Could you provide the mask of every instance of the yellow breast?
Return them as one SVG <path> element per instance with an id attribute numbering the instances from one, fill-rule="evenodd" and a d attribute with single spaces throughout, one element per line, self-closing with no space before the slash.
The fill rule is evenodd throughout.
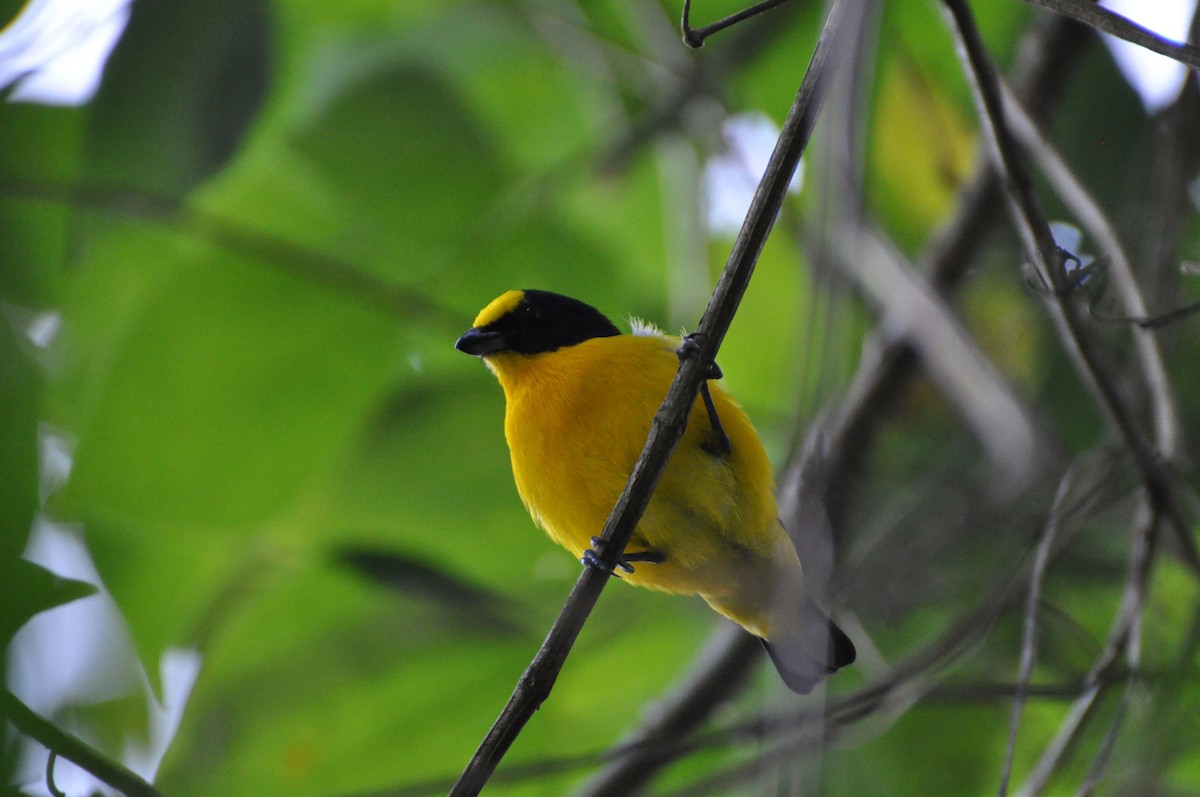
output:
<path id="1" fill-rule="evenodd" d="M 677 372 L 676 340 L 656 335 L 625 335 L 597 338 L 537 356 L 505 353 L 487 357 L 507 396 L 505 427 L 518 492 L 535 520 L 556 541 L 578 558 L 600 532 L 644 445 L 653 418 Z M 641 564 L 628 582 L 673 592 L 697 592 L 712 602 L 754 602 L 765 573 L 773 572 L 781 555 L 786 560 L 784 569 L 798 573 L 799 564 L 778 523 L 770 464 L 755 432 L 741 408 L 716 384 L 711 389 L 721 422 L 731 440 L 732 454 L 718 457 L 703 449 L 713 432 L 704 405 L 697 399 L 685 433 L 626 551 L 653 550 L 667 556 L 664 564 Z"/>

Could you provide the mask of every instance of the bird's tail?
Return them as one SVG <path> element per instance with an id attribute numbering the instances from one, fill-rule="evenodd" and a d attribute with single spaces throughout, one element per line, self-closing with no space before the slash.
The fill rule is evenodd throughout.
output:
<path id="1" fill-rule="evenodd" d="M 828 675 L 856 660 L 856 649 L 849 637 L 812 601 L 806 599 L 799 621 L 785 624 L 772 633 L 770 639 L 762 639 L 763 645 L 785 684 L 792 690 L 801 694 L 807 694 Z"/>

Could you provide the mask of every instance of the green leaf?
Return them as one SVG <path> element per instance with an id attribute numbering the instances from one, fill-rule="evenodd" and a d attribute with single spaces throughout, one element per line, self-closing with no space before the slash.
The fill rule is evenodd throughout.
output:
<path id="1" fill-rule="evenodd" d="M 66 201 L 69 191 L 65 188 L 78 172 L 78 152 L 82 115 L 80 109 L 49 107 L 20 103 L 0 102 L 0 129 L 4 130 L 5 144 L 0 150 L 0 264 L 0 298 L 27 309 L 40 310 L 51 306 L 61 282 L 61 270 L 68 257 L 72 215 Z"/>
<path id="2" fill-rule="evenodd" d="M 355 228 L 346 232 L 347 255 L 372 257 L 381 245 L 390 254 L 384 267 L 409 281 L 432 275 L 445 265 L 445 249 L 454 250 L 459 239 L 469 235 L 503 188 L 504 171 L 490 137 L 449 81 L 427 66 L 380 54 L 368 61 L 361 56 L 341 60 L 358 67 L 325 80 L 333 82 L 314 101 L 310 116 L 291 137 L 291 143 L 356 210 Z M 363 243 L 371 243 L 372 250 L 362 250 Z"/>
<path id="3" fill-rule="evenodd" d="M 106 66 L 102 84 L 90 107 L 86 152 L 88 178 L 98 182 L 178 197 L 217 171 L 232 157 L 265 98 L 272 70 L 271 18 L 267 4 L 261 0 L 141 0 L 133 4 L 129 24 Z"/>
<path id="4" fill-rule="evenodd" d="M 23 559 L 0 561 L 0 605 L 3 609 L 0 613 L 0 640 L 6 644 L 13 634 L 30 619 L 43 611 L 96 594 L 97 588 L 91 583 L 61 577 L 41 566 Z"/>
<path id="5" fill-rule="evenodd" d="M 97 242 L 86 287 L 74 299 L 90 307 L 109 307 L 79 331 L 73 414 L 64 422 L 82 433 L 72 478 L 63 495 L 64 506 L 98 516 L 127 514 L 149 522 L 173 521 L 245 529 L 282 509 L 310 477 L 330 461 L 390 379 L 397 333 L 389 320 L 335 294 L 213 248 L 185 248 L 169 237 L 119 228 Z M 87 370 L 100 356 L 106 359 L 106 372 L 94 381 Z M 116 275 L 129 275 L 140 288 L 128 296 L 129 280 Z M 112 473 L 125 474 L 118 485 L 111 482 Z"/>
<path id="6" fill-rule="evenodd" d="M 0 303 L 0 473 L 5 474 L 0 480 L 0 563 L 15 559 L 22 551 L 31 529 L 38 506 L 38 407 L 41 391 L 41 376 L 29 354 L 30 344 L 19 337 L 18 328 L 22 319 L 12 317 L 11 310 Z"/>

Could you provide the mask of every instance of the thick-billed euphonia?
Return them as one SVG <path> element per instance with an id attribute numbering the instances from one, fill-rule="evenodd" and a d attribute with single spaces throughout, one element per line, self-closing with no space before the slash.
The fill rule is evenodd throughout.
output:
<path id="1" fill-rule="evenodd" d="M 455 348 L 481 357 L 500 382 L 506 398 L 505 431 L 518 493 L 537 524 L 575 556 L 595 562 L 591 549 L 644 446 L 653 419 L 677 371 L 680 340 L 640 324 L 626 335 L 594 307 L 572 298 L 541 290 L 512 290 L 488 303 Z M 713 608 L 761 639 L 787 686 L 805 694 L 826 675 L 855 660 L 854 644 L 805 594 L 802 567 L 794 547 L 778 518 L 771 464 L 744 410 L 716 383 L 710 391 L 717 423 L 698 396 L 684 433 L 624 553 L 622 577 L 630 583 L 668 592 L 698 594 Z"/>

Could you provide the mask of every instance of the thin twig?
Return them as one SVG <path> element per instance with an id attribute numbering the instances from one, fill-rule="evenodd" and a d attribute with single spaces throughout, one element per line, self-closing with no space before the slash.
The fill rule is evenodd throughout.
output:
<path id="1" fill-rule="evenodd" d="M 1172 42 L 1144 27 L 1098 4 L 1081 0 L 1024 0 L 1029 4 L 1042 7 L 1075 19 L 1100 31 L 1128 41 L 1182 63 L 1194 69 L 1200 69 L 1200 48 L 1189 44 Z"/>
<path id="2" fill-rule="evenodd" d="M 1094 198 L 1087 192 L 1066 164 L 1023 111 L 1018 101 L 1006 91 L 1005 99 L 1014 131 L 1027 149 L 1037 160 L 1050 184 L 1108 257 L 1124 308 L 1134 319 L 1146 317 L 1146 307 L 1128 260 L 1113 227 Z M 1134 332 L 1134 341 L 1140 355 L 1138 359 L 1153 411 L 1156 445 L 1166 459 L 1173 460 L 1179 455 L 1180 428 L 1179 421 L 1165 368 L 1156 338 L 1147 331 Z M 1082 796 L 1092 794 L 1107 768 L 1123 720 L 1138 667 L 1139 634 L 1130 633 L 1129 680 L 1121 696 L 1117 711 L 1094 762 L 1078 792 Z M 1010 747 L 1006 765 L 1010 763 L 1014 738 L 1010 736 Z M 1005 778 L 1002 782 L 1001 796 L 1004 792 Z"/>
<path id="3" fill-rule="evenodd" d="M 681 21 L 681 27 L 683 42 L 689 47 L 695 49 L 703 46 L 704 42 L 709 36 L 785 3 L 789 0 L 762 0 L 754 5 L 701 28 L 693 28 L 690 24 L 690 0 L 684 0 Z"/>
<path id="4" fill-rule="evenodd" d="M 692 730 L 707 721 L 749 675 L 761 646 L 753 637 L 732 624 L 722 623 L 719 633 L 712 635 L 688 677 L 657 706 L 646 712 L 648 720 L 632 734 L 616 745 L 612 762 L 575 793 L 575 797 L 615 797 L 635 793 L 657 773 L 662 766 L 676 758 L 684 740 L 688 739 Z"/>
<path id="5" fill-rule="evenodd" d="M 800 450 L 806 453 L 794 460 L 780 480 L 780 496 L 798 493 L 803 482 L 816 478 L 824 485 L 804 489 L 819 502 L 834 528 L 839 526 L 852 492 L 839 488 L 862 460 L 882 420 L 905 393 L 904 386 L 915 376 L 919 362 L 907 342 L 876 329 L 862 348 L 864 354 L 846 392 L 832 403 L 821 419 L 810 425 Z M 985 241 L 999 198 L 999 176 L 989 159 L 983 158 L 970 182 L 961 191 L 956 214 L 928 243 L 920 264 L 930 283 L 939 294 L 951 294 L 977 259 Z M 1039 118 L 1058 108 L 1055 101 L 1072 67 L 1085 54 L 1092 39 L 1085 28 L 1062 17 L 1045 16 L 1016 50 L 1023 56 L 1013 72 L 1017 94 L 1030 105 L 1032 113 Z"/>
<path id="6" fill-rule="evenodd" d="M 1107 769 L 1118 736 L 1126 715 L 1126 709 L 1140 674 L 1143 636 L 1142 629 L 1143 615 L 1155 547 L 1161 523 L 1158 505 L 1147 499 L 1139 508 L 1140 518 L 1134 542 L 1122 611 L 1129 614 L 1128 630 L 1123 645 L 1128 674 L 1117 712 L 1113 719 L 1106 737 L 1080 790 L 1079 794 L 1091 794 Z"/>
<path id="7" fill-rule="evenodd" d="M 158 790 L 135 773 L 73 735 L 62 730 L 32 710 L 7 688 L 0 691 L 0 715 L 6 718 L 22 733 L 37 741 L 59 757 L 69 760 L 104 783 L 131 797 L 163 797 Z"/>
<path id="8" fill-rule="evenodd" d="M 1041 600 L 1041 591 L 1053 547 L 1057 538 L 1065 502 L 1070 492 L 1078 472 L 1078 466 L 1072 466 L 1061 481 L 1052 507 L 1036 549 L 1030 575 L 1024 617 L 1020 664 L 1011 713 L 1009 731 L 998 791 L 999 797 L 1007 795 L 1015 753 L 1019 727 L 1028 689 L 1037 657 L 1037 610 Z"/>
<path id="9" fill-rule="evenodd" d="M 1123 601 L 1106 648 L 1093 667 L 1091 683 L 1072 708 L 1057 735 L 1022 789 L 1023 796 L 1039 794 L 1095 709 L 1109 681 L 1109 673 L 1122 647 L 1135 666 L 1140 654 L 1140 616 L 1161 514 L 1168 514 L 1186 563 L 1199 573 L 1200 567 L 1190 529 L 1176 506 L 1173 488 L 1159 452 L 1146 440 L 1084 329 L 1066 289 L 1068 284 L 1060 262 L 1064 255 L 1057 247 L 1007 123 L 998 79 L 965 0 L 943 0 L 960 49 L 960 56 L 978 106 L 980 119 L 993 159 L 1005 179 L 1010 208 L 1027 253 L 1043 283 L 1053 289 L 1048 306 L 1080 374 L 1135 461 L 1144 489 L 1142 510 L 1148 518 L 1134 538 L 1130 572 Z"/>
<path id="10" fill-rule="evenodd" d="M 695 355 L 683 359 L 675 380 L 655 417 L 648 439 L 623 491 L 605 525 L 598 548 L 601 561 L 611 570 L 632 534 L 675 447 L 683 433 L 687 417 L 746 288 L 759 255 L 772 228 L 792 176 L 806 146 L 823 99 L 831 49 L 829 43 L 840 19 L 840 1 L 832 10 L 730 256 L 699 325 Z M 603 568 L 585 568 L 548 636 L 519 681 L 511 697 L 450 793 L 456 797 L 478 794 L 533 713 L 548 696 L 568 654 L 609 577 Z"/>
<path id="11" fill-rule="evenodd" d="M 1031 412 L 968 333 L 945 301 L 922 279 L 888 238 L 864 221 L 858 224 L 844 218 L 830 256 L 853 281 L 859 291 L 877 308 L 883 326 L 890 334 L 903 338 L 921 360 L 922 369 L 946 400 L 956 409 L 983 446 L 1001 478 L 996 480 L 997 494 L 1014 495 L 1027 488 L 1044 454 L 1042 439 Z"/>
<path id="12" fill-rule="evenodd" d="M 1098 319 L 1107 322 L 1124 323 L 1131 324 L 1142 330 L 1150 331 L 1161 329 L 1200 312 L 1200 301 L 1177 307 L 1155 315 L 1134 316 L 1105 317 Z"/>
<path id="13" fill-rule="evenodd" d="M 1095 397 L 1096 403 L 1133 457 L 1147 494 L 1161 507 L 1175 534 L 1181 559 L 1195 574 L 1200 575 L 1200 555 L 1191 528 L 1176 502 L 1173 478 L 1160 452 L 1146 439 L 1125 399 L 1118 393 L 1118 384 L 1080 320 L 1062 264 L 1063 252 L 1058 248 L 1034 190 L 1033 183 L 1007 124 L 998 77 L 965 0 L 942 0 L 952 22 L 964 66 L 974 94 L 983 131 L 996 166 L 1004 176 L 1005 192 L 1017 230 L 1036 274 L 1049 289 L 1047 307 L 1079 375 Z"/>
<path id="14" fill-rule="evenodd" d="M 860 361 L 851 396 L 831 402 L 831 411 L 810 426 L 802 454 L 788 467 L 780 483 L 779 498 L 781 518 L 788 529 L 806 526 L 797 520 L 798 513 L 824 507 L 831 498 L 825 492 L 841 479 L 828 473 L 841 473 L 869 436 L 868 428 L 889 415 L 885 407 L 904 393 L 898 386 L 917 369 L 904 340 L 890 336 L 865 350 L 879 350 L 879 357 L 864 356 Z M 996 173 L 985 160 L 962 194 L 958 214 L 930 248 L 924 259 L 930 285 L 939 293 L 948 293 L 966 272 L 985 237 L 981 232 L 996 201 Z M 1086 29 L 1062 18 L 1049 16 L 1040 22 L 1017 51 L 1025 55 L 1016 67 L 1014 81 L 1019 95 L 1045 111 L 1055 108 L 1053 100 L 1071 66 L 1087 49 Z M 732 691 L 737 678 L 728 678 L 724 694 L 713 695 L 701 685 L 711 682 L 703 668 L 696 669 L 661 709 L 667 716 L 688 714 L 700 721 Z M 743 634 L 731 633 L 722 625 L 704 648 L 710 674 L 722 673 L 739 662 L 742 669 L 752 667 L 760 652 Z M 645 757 L 621 743 L 611 751 L 616 761 L 585 786 L 583 794 L 603 794 L 604 783 L 628 783 L 623 779 L 635 772 L 644 781 L 654 774 L 645 764 Z M 700 725 L 689 727 L 672 724 L 677 739 L 672 756 L 657 755 L 654 766 L 659 769 L 682 755 L 687 748 L 678 743 Z M 658 721 L 648 721 L 632 738 L 653 738 Z M 1008 697 L 1013 688 L 997 689 L 996 697 Z M 1029 687 L 1029 695 L 1041 695 L 1039 687 Z M 710 647 L 714 643 L 720 646 L 715 653 Z M 799 495 L 802 482 L 805 496 Z"/>
<path id="15" fill-rule="evenodd" d="M 1008 87 L 1002 83 L 1006 111 L 1011 128 L 1027 151 L 1033 156 L 1052 187 L 1082 226 L 1096 241 L 1111 263 L 1110 270 L 1126 313 L 1135 318 L 1148 317 L 1148 310 L 1127 255 L 1114 228 L 1096 199 L 1089 193 L 1064 160 L 1045 138 Z M 1153 411 L 1156 447 L 1167 460 L 1174 461 L 1179 454 L 1180 429 L 1178 415 L 1162 356 L 1156 338 L 1144 329 L 1134 333 L 1134 342 L 1140 355 L 1139 362 Z"/>
<path id="16" fill-rule="evenodd" d="M 747 64 L 752 63 L 780 39 L 785 37 L 795 28 L 790 24 L 800 7 L 795 5 L 788 8 L 779 7 L 771 25 L 751 25 L 732 32 L 726 45 L 704 58 L 689 58 L 686 68 L 671 71 L 674 77 L 670 90 L 646 99 L 646 108 L 620 135 L 589 157 L 580 155 L 577 159 L 594 164 L 594 170 L 601 176 L 612 175 L 626 168 L 636 155 L 661 139 L 664 134 L 673 134 L 688 126 L 685 121 L 686 115 L 697 107 L 697 103 L 720 93 L 718 87 L 727 76 Z"/>
<path id="17" fill-rule="evenodd" d="M 1109 763 L 1123 724 L 1132 692 L 1135 686 L 1137 675 L 1136 671 L 1130 671 L 1126 677 L 1126 684 L 1119 701 L 1112 721 L 1091 768 L 1090 768 L 1084 781 L 1076 792 L 1077 797 L 1090 797 L 1095 791 L 1101 781 Z"/>
<path id="18" fill-rule="evenodd" d="M 1128 673 L 1135 676 L 1140 652 L 1140 620 L 1161 517 L 1153 503 L 1148 501 L 1139 509 L 1143 516 L 1135 534 L 1129 572 L 1121 604 L 1114 619 L 1105 647 L 1092 666 L 1085 681 L 1086 687 L 1073 704 L 1055 736 L 1018 792 L 1019 797 L 1035 797 L 1041 793 L 1099 706 L 1099 701 L 1117 675 L 1115 666 L 1124 651 L 1127 661 L 1134 662 Z M 1109 730 L 1115 734 L 1119 724 Z"/>

